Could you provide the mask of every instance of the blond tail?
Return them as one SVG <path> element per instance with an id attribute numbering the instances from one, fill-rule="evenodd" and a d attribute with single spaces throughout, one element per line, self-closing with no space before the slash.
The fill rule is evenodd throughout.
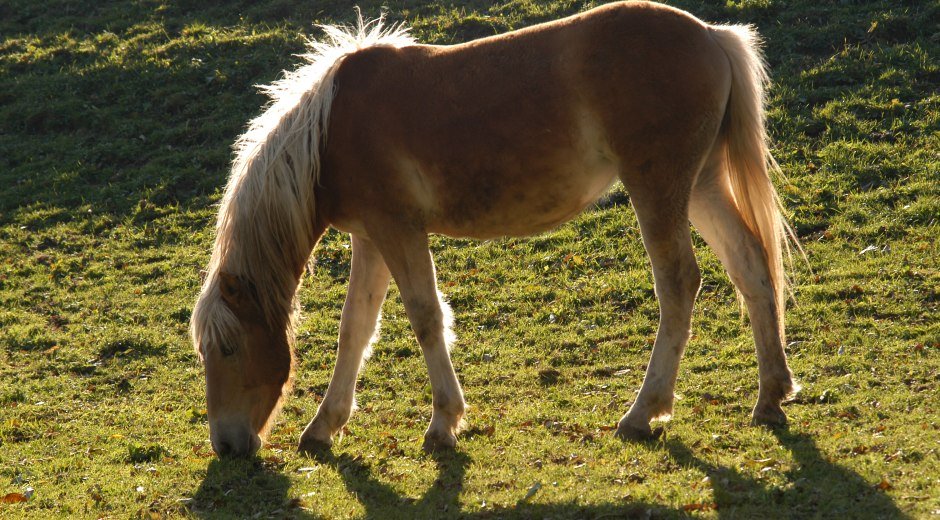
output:
<path id="1" fill-rule="evenodd" d="M 763 246 L 776 298 L 781 340 L 785 338 L 783 329 L 787 282 L 783 265 L 783 253 L 788 247 L 787 236 L 792 234 L 782 215 L 779 199 L 771 180 L 771 174 L 780 170 L 769 152 L 765 124 L 765 88 L 769 80 L 764 60 L 760 50 L 760 38 L 751 26 L 712 26 L 712 36 L 727 55 L 731 66 L 732 82 L 725 130 L 726 160 L 732 192 L 741 217 Z"/>

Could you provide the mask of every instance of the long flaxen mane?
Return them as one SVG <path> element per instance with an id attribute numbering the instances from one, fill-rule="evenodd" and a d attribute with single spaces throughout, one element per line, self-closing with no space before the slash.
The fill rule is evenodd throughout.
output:
<path id="1" fill-rule="evenodd" d="M 415 43 L 404 24 L 384 28 L 382 18 L 364 23 L 360 14 L 356 27 L 320 26 L 326 35 L 322 41 L 308 41 L 308 52 L 300 55 L 307 63 L 293 71 L 285 71 L 281 79 L 259 88 L 271 98 L 264 112 L 249 123 L 248 128 L 234 143 L 235 158 L 219 210 L 214 247 L 204 282 L 191 319 L 191 333 L 195 348 L 203 355 L 202 344 L 236 350 L 240 339 L 238 320 L 220 297 L 220 272 L 238 276 L 248 283 L 255 294 L 259 308 L 269 328 L 286 327 L 289 341 L 293 340 L 298 269 L 304 264 L 314 244 L 315 188 L 320 178 L 320 154 L 326 139 L 326 131 L 335 90 L 333 80 L 338 66 L 349 53 L 371 46 L 405 46 Z"/>

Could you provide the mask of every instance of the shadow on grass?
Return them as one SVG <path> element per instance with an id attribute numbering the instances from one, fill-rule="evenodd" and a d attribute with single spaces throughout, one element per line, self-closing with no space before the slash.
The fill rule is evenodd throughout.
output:
<path id="1" fill-rule="evenodd" d="M 663 516 L 676 516 L 663 506 L 635 502 L 620 504 L 609 504 L 586 506 L 572 502 L 549 504 L 530 503 L 522 501 L 511 507 L 503 507 L 471 513 L 463 513 L 459 498 L 467 469 L 472 460 L 464 453 L 458 451 L 431 454 L 437 466 L 438 476 L 430 488 L 418 499 L 401 495 L 390 486 L 373 478 L 370 466 L 346 454 L 336 456 L 330 453 L 320 454 L 315 457 L 319 462 L 333 466 L 342 478 L 347 491 L 355 496 L 365 509 L 365 518 L 557 518 L 583 519 L 588 518 L 649 518 Z"/>
<path id="2" fill-rule="evenodd" d="M 856 473 L 829 461 L 810 436 L 781 429 L 773 432 L 777 439 L 792 455 L 794 469 L 784 473 L 786 483 L 778 486 L 750 476 L 734 468 L 713 464 L 676 439 L 649 445 L 650 450 L 667 452 L 678 465 L 697 469 L 706 474 L 713 489 L 714 511 L 719 518 L 742 518 L 765 517 L 769 509 L 786 518 L 908 518 L 889 497 Z M 432 454 L 439 476 L 419 499 L 403 495 L 374 476 L 374 469 L 359 458 L 346 454 L 320 453 L 313 457 L 319 463 L 333 468 L 342 479 L 346 490 L 365 508 L 365 518 L 569 518 L 574 519 L 627 518 L 664 518 L 687 517 L 691 511 L 668 505 L 639 502 L 630 502 L 584 505 L 576 502 L 532 503 L 521 500 L 516 505 L 464 514 L 460 499 L 467 470 L 472 461 L 468 455 L 458 452 Z M 258 458 L 212 460 L 203 481 L 188 507 L 190 513 L 200 518 L 265 517 L 317 518 L 316 514 L 300 508 L 298 502 L 289 498 L 290 478 Z"/>
<path id="3" fill-rule="evenodd" d="M 416 500 L 406 496 L 399 495 L 393 488 L 373 478 L 370 467 L 358 458 L 343 454 L 335 456 L 331 453 L 322 454 L 316 457 L 319 461 L 335 467 L 342 478 L 348 492 L 356 496 L 365 508 L 367 518 L 386 518 L 392 515 L 408 518 L 430 518 L 446 516 L 455 516 L 460 510 L 458 497 L 462 489 L 467 467 L 471 461 L 466 454 L 459 452 L 432 454 L 437 466 L 438 475 L 433 484 L 421 498 Z"/>
<path id="4" fill-rule="evenodd" d="M 216 458 L 211 461 L 207 469 L 207 474 L 187 507 L 189 513 L 199 518 L 293 518 L 312 519 L 317 517 L 299 508 L 299 503 L 289 497 L 290 479 L 280 470 L 269 465 L 257 457 L 248 459 Z"/>
<path id="5" fill-rule="evenodd" d="M 299 61 L 292 55 L 302 50 L 302 41 L 292 35 L 310 31 L 318 11 L 314 3 L 295 0 L 262 3 L 242 0 L 142 2 L 127 0 L 104 0 L 99 2 L 11 0 L 0 8 L 0 120 L 0 226 L 16 222 L 36 233 L 64 222 L 84 223 L 86 234 L 110 234 L 118 221 L 143 227 L 162 217 L 210 207 L 228 174 L 232 142 L 266 101 L 254 85 L 268 82 Z M 251 33 L 260 25 L 263 37 L 232 39 L 229 34 L 246 26 Z M 154 233 L 165 234 L 166 225 L 156 225 Z M 209 228 L 209 222 L 197 221 L 198 229 Z M 340 13 L 355 16 L 351 6 Z"/>
<path id="6" fill-rule="evenodd" d="M 769 505 L 775 508 L 781 517 L 794 518 L 869 518 L 873 519 L 908 518 L 888 496 L 855 472 L 831 462 L 818 448 L 813 438 L 808 435 L 781 428 L 773 432 L 781 445 L 791 453 L 794 466 L 792 470 L 785 472 L 786 484 L 781 487 L 773 486 L 741 473 L 737 469 L 715 465 L 692 453 L 690 449 L 677 440 L 666 440 L 665 447 L 678 464 L 696 468 L 708 475 L 713 492 L 719 518 L 751 518 L 765 515 Z"/>

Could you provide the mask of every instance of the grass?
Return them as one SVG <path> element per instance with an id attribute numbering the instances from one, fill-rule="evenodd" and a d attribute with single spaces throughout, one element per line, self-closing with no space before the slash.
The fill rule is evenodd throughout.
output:
<path id="1" fill-rule="evenodd" d="M 787 407 L 791 428 L 776 432 L 747 425 L 758 384 L 751 334 L 738 314 L 733 290 L 711 251 L 698 248 L 704 281 L 678 386 L 681 399 L 663 440 L 649 444 L 622 444 L 610 432 L 639 387 L 658 319 L 651 279 L 627 197 L 619 191 L 572 222 L 533 239 L 483 242 L 434 238 L 440 283 L 455 309 L 459 339 L 452 356 L 470 404 L 469 425 L 456 453 L 432 457 L 420 453 L 420 439 L 430 415 L 430 391 L 423 363 L 394 287 L 385 308 L 384 334 L 360 379 L 360 409 L 331 455 L 319 460 L 300 457 L 293 447 L 327 386 L 350 259 L 347 237 L 332 231 L 317 250 L 318 265 L 300 293 L 304 316 L 299 332 L 297 381 L 267 447 L 253 460 L 216 460 L 208 443 L 202 371 L 185 333 L 202 266 L 208 260 L 214 209 L 227 173 L 231 142 L 264 101 L 251 85 L 270 81 L 293 63 L 314 23 L 350 22 L 355 15 L 346 2 L 113 0 L 97 2 L 8 0 L 0 6 L 0 416 L 0 517 L 436 517 L 440 516 L 565 518 L 670 517 L 922 518 L 940 515 L 940 271 L 940 23 L 937 1 L 679 0 L 672 3 L 712 22 L 748 22 L 760 27 L 776 82 L 770 94 L 770 130 L 787 180 L 778 186 L 813 268 L 794 267 L 796 303 L 788 313 L 789 355 L 805 390 Z M 457 1 L 361 1 L 367 15 L 385 7 L 391 19 L 408 21 L 422 42 L 453 43 L 553 19 L 593 6 L 574 0 Z"/>

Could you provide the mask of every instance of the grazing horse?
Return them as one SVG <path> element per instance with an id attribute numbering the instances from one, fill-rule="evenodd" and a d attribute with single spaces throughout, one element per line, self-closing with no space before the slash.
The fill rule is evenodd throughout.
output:
<path id="1" fill-rule="evenodd" d="M 451 312 L 437 289 L 428 233 L 484 239 L 539 234 L 571 219 L 620 180 L 629 192 L 652 268 L 660 310 L 660 324 L 642 388 L 615 432 L 618 437 L 637 440 L 655 435 L 649 421 L 671 416 L 679 361 L 690 334 L 691 313 L 701 283 L 690 236 L 690 220 L 721 260 L 745 303 L 755 335 L 760 385 L 753 418 L 758 423 L 785 423 L 781 402 L 797 388 L 785 360 L 783 323 L 785 287 L 782 259 L 787 229 L 769 173 L 776 166 L 769 154 L 764 127 L 764 87 L 767 77 L 754 30 L 746 26 L 710 26 L 682 11 L 650 2 L 614 3 L 553 22 L 453 46 L 416 45 L 403 26 L 383 28 L 380 20 L 350 28 L 324 27 L 326 40 L 312 43 L 306 64 L 265 88 L 273 101 L 236 142 L 236 155 L 220 207 L 211 259 L 192 317 L 191 334 L 206 370 L 208 417 L 213 448 L 219 455 L 250 455 L 259 448 L 292 377 L 296 291 L 313 248 L 329 226 L 351 234 L 352 258 L 348 292 L 342 312 L 335 370 L 318 412 L 300 437 L 301 451 L 328 446 L 352 414 L 357 375 L 375 337 L 381 308 L 393 276 L 427 365 L 433 394 L 433 412 L 423 445 L 428 450 L 454 447 L 465 411 L 463 394 L 449 356 Z"/>

